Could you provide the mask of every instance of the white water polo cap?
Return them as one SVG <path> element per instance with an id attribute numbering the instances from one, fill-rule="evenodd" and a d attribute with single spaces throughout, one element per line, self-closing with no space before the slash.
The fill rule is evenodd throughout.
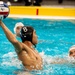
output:
<path id="1" fill-rule="evenodd" d="M 19 23 L 16 23 L 14 29 L 14 33 L 16 33 L 16 28 L 19 26 L 23 26 L 25 25 L 21 22 L 17 22 Z"/>
<path id="2" fill-rule="evenodd" d="M 75 49 L 75 45 L 71 46 L 71 48 L 69 50 Z"/>

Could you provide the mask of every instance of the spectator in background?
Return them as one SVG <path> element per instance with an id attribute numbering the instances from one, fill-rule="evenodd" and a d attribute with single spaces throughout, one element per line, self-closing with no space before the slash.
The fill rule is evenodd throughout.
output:
<path id="1" fill-rule="evenodd" d="M 34 6 L 41 6 L 41 4 L 42 0 L 34 0 L 33 3 Z M 25 6 L 29 6 L 32 5 L 32 0 L 24 0 L 25 2 Z"/>
<path id="2" fill-rule="evenodd" d="M 7 5 L 10 6 L 11 4 L 10 0 L 7 0 Z"/>
<path id="3" fill-rule="evenodd" d="M 36 6 L 41 6 L 41 4 L 42 0 L 34 0 L 33 5 Z"/>
<path id="4" fill-rule="evenodd" d="M 64 0 L 58 0 L 58 2 L 60 5 L 63 1 Z"/>

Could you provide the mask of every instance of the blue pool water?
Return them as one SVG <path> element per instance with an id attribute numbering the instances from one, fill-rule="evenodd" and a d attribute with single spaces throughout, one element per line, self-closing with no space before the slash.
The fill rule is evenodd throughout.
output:
<path id="1" fill-rule="evenodd" d="M 10 30 L 14 33 L 13 30 L 14 26 L 17 22 L 21 22 L 25 24 L 26 25 L 33 26 L 36 31 L 37 35 L 38 35 L 38 39 L 39 41 L 36 48 L 38 51 L 38 52 L 42 54 L 42 58 L 46 60 L 46 63 L 45 63 L 42 71 L 32 72 L 33 75 L 75 75 L 75 63 L 70 63 L 70 65 L 67 61 L 67 64 L 50 64 L 50 61 L 49 60 L 53 59 L 53 60 L 57 57 L 64 58 L 65 60 L 68 55 L 68 52 L 69 48 L 73 45 L 75 45 L 75 20 L 50 20 L 34 19 L 29 19 L 23 18 L 25 19 L 19 19 L 7 18 L 4 20 L 3 21 Z M 15 52 L 14 48 L 11 43 L 7 40 L 3 31 L 1 27 L 0 28 L 0 75 L 18 75 L 15 73 L 20 72 L 24 71 L 23 70 L 23 67 L 21 63 L 17 58 L 17 56 Z M 20 42 L 20 38 L 17 37 L 17 38 Z M 26 74 L 22 74 L 20 75 L 24 75 Z"/>

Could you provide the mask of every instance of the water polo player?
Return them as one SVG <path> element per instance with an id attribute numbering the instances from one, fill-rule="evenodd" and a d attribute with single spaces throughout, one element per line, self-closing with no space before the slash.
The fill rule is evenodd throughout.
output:
<path id="1" fill-rule="evenodd" d="M 69 57 L 74 58 L 75 60 L 75 45 L 73 45 L 69 50 Z"/>
<path id="2" fill-rule="evenodd" d="M 33 45 L 37 44 L 37 36 L 34 29 L 32 27 L 26 26 L 28 27 L 24 26 L 22 27 L 20 35 L 22 40 L 22 42 L 19 42 L 14 35 L 5 25 L 1 20 L 0 23 L 0 24 L 8 40 L 11 42 L 15 49 L 17 53 L 19 60 L 21 60 L 23 65 L 24 65 L 27 70 L 41 70 L 42 68 L 42 59 L 38 52 L 33 48 Z"/>
<path id="3" fill-rule="evenodd" d="M 21 28 L 25 25 L 21 22 L 19 22 L 15 24 L 14 30 L 15 36 L 21 37 L 20 36 L 20 32 Z"/>

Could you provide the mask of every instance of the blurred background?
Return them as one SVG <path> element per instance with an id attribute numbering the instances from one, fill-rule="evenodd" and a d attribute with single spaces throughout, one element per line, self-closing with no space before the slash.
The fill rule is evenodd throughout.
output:
<path id="1" fill-rule="evenodd" d="M 2 1 L 8 4 L 8 5 L 17 6 L 70 6 L 75 7 L 75 0 L 0 0 L 0 3 Z"/>

